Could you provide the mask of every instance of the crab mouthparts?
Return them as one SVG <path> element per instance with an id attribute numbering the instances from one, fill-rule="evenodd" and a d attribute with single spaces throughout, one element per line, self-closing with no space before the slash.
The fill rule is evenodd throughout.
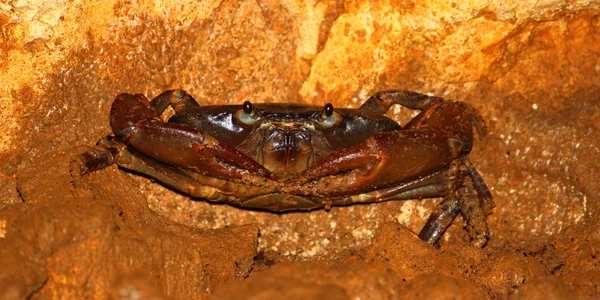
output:
<path id="1" fill-rule="evenodd" d="M 266 133 L 262 151 L 262 165 L 267 169 L 282 179 L 286 179 L 295 176 L 309 167 L 313 161 L 313 148 L 311 144 L 311 137 L 309 132 L 303 128 L 276 128 Z"/>

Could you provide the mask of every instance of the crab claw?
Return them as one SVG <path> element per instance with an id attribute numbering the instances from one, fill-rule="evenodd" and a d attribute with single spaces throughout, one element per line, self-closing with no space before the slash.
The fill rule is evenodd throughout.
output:
<path id="1" fill-rule="evenodd" d="M 187 125 L 163 122 L 159 117 L 157 112 L 144 95 L 120 94 L 115 100 L 111 109 L 111 126 L 116 135 L 122 138 L 126 143 L 145 155 L 174 166 L 207 174 L 222 178 L 232 178 L 240 180 L 248 174 L 255 174 L 265 178 L 275 180 L 276 176 L 259 164 L 242 153 L 206 134 L 202 131 Z"/>

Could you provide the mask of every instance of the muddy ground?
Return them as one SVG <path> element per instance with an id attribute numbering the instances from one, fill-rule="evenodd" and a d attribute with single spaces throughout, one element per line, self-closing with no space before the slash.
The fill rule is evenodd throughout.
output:
<path id="1" fill-rule="evenodd" d="M 161 298 L 178 299 L 301 298 L 356 299 L 439 298 L 515 298 L 534 299 L 595 298 L 600 296 L 600 163 L 600 21 L 596 7 L 550 6 L 527 12 L 528 7 L 477 7 L 445 6 L 439 3 L 322 2 L 311 6 L 280 2 L 207 2 L 168 7 L 116 2 L 46 9 L 43 25 L 53 26 L 51 34 L 33 38 L 32 34 L 46 31 L 25 30 L 12 16 L 27 10 L 16 6 L 0 15 L 3 34 L 0 65 L 3 78 L 2 127 L 6 133 L 0 143 L 0 299 L 46 298 Z M 120 92 L 142 93 L 151 97 L 171 88 L 184 88 L 204 104 L 263 102 L 331 103 L 336 107 L 356 107 L 375 91 L 393 88 L 414 90 L 469 103 L 487 123 L 487 134 L 478 139 L 469 157 L 493 193 L 495 208 L 487 219 L 492 237 L 484 249 L 472 246 L 459 216 L 436 248 L 415 237 L 439 199 L 400 201 L 280 214 L 240 209 L 224 204 L 213 204 L 178 194 L 148 179 L 112 166 L 74 181 L 68 169 L 71 156 L 110 132 L 108 117 L 112 100 Z M 413 112 L 393 108 L 388 115 L 403 124 Z"/>

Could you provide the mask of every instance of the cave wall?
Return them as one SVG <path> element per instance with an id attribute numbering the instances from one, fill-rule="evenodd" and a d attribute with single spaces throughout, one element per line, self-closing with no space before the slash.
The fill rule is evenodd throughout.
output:
<path id="1" fill-rule="evenodd" d="M 334 107 L 358 107 L 370 94 L 383 89 L 407 89 L 465 102 L 475 107 L 487 124 L 487 135 L 479 138 L 470 157 L 494 195 L 496 207 L 488 219 L 492 233 L 491 246 L 538 249 L 567 230 L 597 228 L 600 165 L 596 162 L 599 154 L 600 80 L 600 4 L 591 1 L 468 1 L 459 4 L 445 1 L 180 1 L 176 3 L 156 1 L 29 1 L 0 3 L 0 130 L 0 206 L 50 204 L 49 197 L 23 198 L 23 194 L 36 195 L 19 183 L 19 176 L 29 173 L 39 160 L 58 152 L 75 153 L 75 145 L 90 145 L 109 132 L 108 115 L 113 98 L 120 92 L 142 93 L 152 97 L 167 89 L 183 88 L 204 104 L 232 104 L 249 100 L 255 102 L 333 103 Z M 262 228 L 258 248 L 270 257 L 293 260 L 345 256 L 369 244 L 382 222 L 397 221 L 416 232 L 424 223 L 434 201 L 407 201 L 280 215 L 194 201 L 140 177 L 125 175 L 124 179 L 139 187 L 152 210 L 174 222 L 205 230 L 252 223 Z M 15 216 L 0 218 L 0 237 L 11 230 Z M 446 241 L 465 234 L 460 226 L 454 226 L 445 236 Z M 388 115 L 404 121 L 409 113 L 395 108 Z"/>

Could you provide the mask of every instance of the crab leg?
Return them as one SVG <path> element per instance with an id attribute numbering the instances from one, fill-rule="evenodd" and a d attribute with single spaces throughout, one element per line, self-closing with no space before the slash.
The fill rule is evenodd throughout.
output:
<path id="1" fill-rule="evenodd" d="M 444 198 L 444 200 L 437 205 L 424 226 L 418 235 L 420 239 L 429 243 L 434 244 L 439 240 L 448 227 L 449 227 L 460 211 L 459 206 L 459 198 L 451 193 Z"/>
<path id="2" fill-rule="evenodd" d="M 413 109 L 422 110 L 430 106 L 435 103 L 443 102 L 443 98 L 433 97 L 419 93 L 408 91 L 402 91 L 392 90 L 390 91 L 380 91 L 370 97 L 360 108 L 369 111 L 382 114 L 386 113 L 392 105 L 397 104 Z"/>
<path id="3" fill-rule="evenodd" d="M 425 111 L 411 120 L 404 128 L 413 128 L 421 126 L 425 120 L 428 120 L 430 116 L 435 113 L 437 105 L 447 101 L 442 98 L 430 96 L 415 92 L 409 91 L 392 90 L 388 91 L 380 91 L 368 98 L 367 101 L 359 108 L 369 111 L 382 114 L 386 113 L 392 105 L 397 104 L 412 109 Z M 469 117 L 471 123 L 482 137 L 485 133 L 485 127 L 482 120 L 472 108 L 460 102 L 455 102 L 459 105 L 466 111 L 465 116 Z M 456 123 L 450 122 L 446 122 L 446 126 L 452 126 Z"/>
<path id="4" fill-rule="evenodd" d="M 161 115 L 170 104 L 179 115 L 183 113 L 188 109 L 201 106 L 197 102 L 193 97 L 182 90 L 167 90 L 156 97 L 151 101 L 151 105 L 155 108 L 157 114 Z"/>
<path id="5" fill-rule="evenodd" d="M 423 240 L 433 244 L 437 243 L 445 231 L 451 224 L 460 211 L 466 224 L 467 230 L 473 242 L 476 247 L 483 247 L 487 242 L 489 238 L 489 232 L 485 218 L 488 212 L 478 196 L 480 193 L 475 194 L 476 188 L 471 170 L 467 165 L 466 158 L 462 158 L 455 162 L 450 168 L 447 173 L 449 177 L 454 178 L 450 192 L 445 196 L 444 200 L 437 205 L 435 209 L 418 235 Z"/>
<path id="6" fill-rule="evenodd" d="M 412 181 L 400 184 L 387 188 L 347 197 L 335 202 L 336 205 L 348 205 L 356 203 L 366 203 L 381 202 L 391 200 L 403 200 L 421 198 L 436 197 L 447 194 L 451 191 L 452 187 L 449 181 L 448 170 L 442 170 L 432 174 L 424 176 Z"/>
<path id="7" fill-rule="evenodd" d="M 485 219 L 489 211 L 486 210 L 486 207 L 480 204 L 481 200 L 475 195 L 474 190 L 466 186 L 464 186 L 457 190 L 456 193 L 459 200 L 458 202 L 462 216 L 465 221 L 467 230 L 473 243 L 477 247 L 484 247 L 489 238 L 489 230 Z"/>
<path id="8" fill-rule="evenodd" d="M 157 97 L 151 104 L 144 95 L 119 94 L 111 107 L 111 126 L 114 132 L 123 139 L 126 143 L 140 152 L 148 156 L 174 166 L 203 173 L 209 173 L 216 177 L 240 179 L 250 173 L 269 179 L 275 179 L 274 175 L 259 164 L 242 153 L 222 143 L 201 131 L 190 126 L 164 122 L 159 118 L 159 114 L 169 105 L 173 105 L 177 110 L 183 110 L 196 105 L 194 100 L 182 91 L 168 91 Z"/>
<path id="9" fill-rule="evenodd" d="M 480 203 L 483 208 L 485 213 L 489 213 L 494 206 L 492 196 L 486 185 L 478 172 L 467 158 L 465 158 L 464 163 L 468 170 L 469 176 L 472 180 L 474 188 L 477 192 L 477 197 L 480 201 Z"/>

